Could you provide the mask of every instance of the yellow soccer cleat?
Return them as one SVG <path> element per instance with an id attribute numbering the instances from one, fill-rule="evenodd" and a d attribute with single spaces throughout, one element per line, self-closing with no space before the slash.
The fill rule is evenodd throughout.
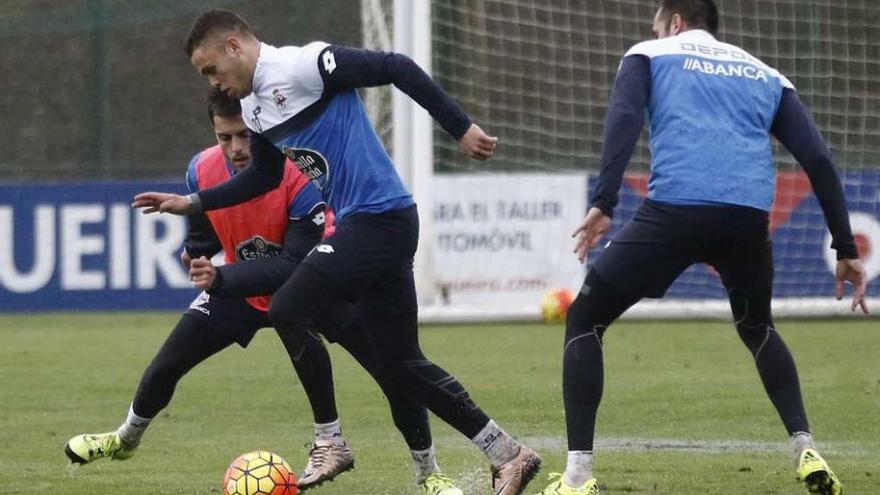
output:
<path id="1" fill-rule="evenodd" d="M 82 465 L 89 463 L 102 458 L 110 458 L 114 460 L 125 460 L 132 457 L 137 446 L 126 446 L 116 432 L 110 432 L 101 434 L 84 434 L 73 437 L 67 443 L 65 447 L 65 453 L 71 462 Z"/>
<path id="2" fill-rule="evenodd" d="M 563 481 L 563 475 L 560 473 L 552 473 L 548 476 L 551 482 L 539 495 L 599 495 L 600 493 L 596 478 L 592 478 L 588 480 L 581 486 L 577 488 L 568 487 Z"/>
<path id="3" fill-rule="evenodd" d="M 462 490 L 455 486 L 453 480 L 439 471 L 435 471 L 419 484 L 421 493 L 428 495 L 463 495 Z"/>
<path id="4" fill-rule="evenodd" d="M 797 472 L 798 479 L 804 482 L 807 489 L 808 493 L 822 495 L 843 495 L 843 486 L 836 476 L 831 470 L 825 460 L 813 449 L 808 448 L 802 451 L 799 457 Z"/>

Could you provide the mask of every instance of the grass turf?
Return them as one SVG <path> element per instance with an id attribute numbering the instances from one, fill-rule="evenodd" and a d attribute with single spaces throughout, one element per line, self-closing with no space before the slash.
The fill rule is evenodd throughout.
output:
<path id="1" fill-rule="evenodd" d="M 109 314 L 2 315 L 0 323 L 0 494 L 219 494 L 225 465 L 240 453 L 259 448 L 282 454 L 297 471 L 303 467 L 313 424 L 306 400 L 275 333 L 262 330 L 248 349 L 230 348 L 197 368 L 181 382 L 172 403 L 151 426 L 135 458 L 124 462 L 99 462 L 79 469 L 70 468 L 62 451 L 66 439 L 78 433 L 110 431 L 123 419 L 140 375 L 177 319 L 176 313 L 121 313 Z M 794 476 L 782 426 L 764 393 L 750 356 L 729 324 L 716 322 L 619 322 L 609 332 L 605 340 L 606 388 L 598 423 L 597 474 L 609 493 L 706 494 L 802 494 Z M 424 326 L 420 338 L 427 354 L 464 383 L 475 400 L 511 433 L 534 445 L 544 457 L 544 474 L 564 468 L 565 439 L 561 393 L 562 326 L 518 325 Z M 880 494 L 880 337 L 878 320 L 781 321 L 778 326 L 798 362 L 807 408 L 819 446 L 851 494 Z M 383 397 L 367 375 L 341 349 L 331 346 L 340 414 L 346 436 L 355 451 L 358 469 L 316 490 L 315 494 L 417 494 L 408 452 L 392 424 Z M 488 492 L 488 469 L 480 452 L 453 430 L 432 417 L 439 461 L 444 470 L 459 481 L 466 494 Z M 546 482 L 543 475 L 533 483 L 527 493 L 537 493 Z"/>

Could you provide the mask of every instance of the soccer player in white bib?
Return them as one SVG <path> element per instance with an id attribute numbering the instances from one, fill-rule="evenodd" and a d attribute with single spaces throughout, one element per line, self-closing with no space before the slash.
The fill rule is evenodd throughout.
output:
<path id="1" fill-rule="evenodd" d="M 632 219 L 615 237 L 590 268 L 583 286 L 568 312 L 563 357 L 563 388 L 568 438 L 568 456 L 565 474 L 550 482 L 543 495 L 599 494 L 599 487 L 593 473 L 593 446 L 596 415 L 603 389 L 602 337 L 611 323 L 642 297 L 662 297 L 669 285 L 691 264 L 702 262 L 716 268 L 727 291 L 737 332 L 753 356 L 763 384 L 791 439 L 797 474 L 811 493 L 841 495 L 843 486 L 816 450 L 810 431 L 793 358 L 773 324 L 770 307 L 773 276 L 773 257 L 767 222 L 774 193 L 775 173 L 771 142 L 772 134 L 791 152 L 805 170 L 822 207 L 837 255 L 837 297 L 841 299 L 845 280 L 855 285 L 852 307 L 868 311 L 864 300 L 866 277 L 855 247 L 842 188 L 827 145 L 789 80 L 742 49 L 715 39 L 719 16 L 713 0 L 661 0 L 653 23 L 654 39 L 634 45 L 623 58 L 613 88 L 606 119 L 600 177 L 586 218 L 576 231 L 576 255 L 584 262 L 589 248 L 596 246 L 609 228 L 623 174 L 642 130 L 647 109 L 651 151 L 651 172 L 648 197 Z M 733 486 L 730 493 L 746 491 Z"/>

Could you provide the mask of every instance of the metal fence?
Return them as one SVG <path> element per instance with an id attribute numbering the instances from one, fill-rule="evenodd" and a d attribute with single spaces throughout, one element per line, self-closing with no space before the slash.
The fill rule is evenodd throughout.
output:
<path id="1" fill-rule="evenodd" d="M 208 85 L 192 68 L 181 46 L 194 19 L 205 9 L 220 7 L 233 10 L 246 17 L 261 38 L 274 45 L 299 44 L 317 39 L 355 45 L 360 44 L 360 17 L 355 0 L 188 0 L 3 0 L 0 10 L 0 151 L 0 178 L 1 182 L 149 178 L 180 178 L 190 158 L 213 140 L 203 103 Z"/>

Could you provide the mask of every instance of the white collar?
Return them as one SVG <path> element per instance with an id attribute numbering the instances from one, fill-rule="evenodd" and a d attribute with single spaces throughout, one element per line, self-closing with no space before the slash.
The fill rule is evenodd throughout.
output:
<path id="1" fill-rule="evenodd" d="M 676 37 L 682 37 L 702 39 L 717 40 L 712 34 L 707 31 L 703 29 L 689 29 L 678 34 Z"/>

